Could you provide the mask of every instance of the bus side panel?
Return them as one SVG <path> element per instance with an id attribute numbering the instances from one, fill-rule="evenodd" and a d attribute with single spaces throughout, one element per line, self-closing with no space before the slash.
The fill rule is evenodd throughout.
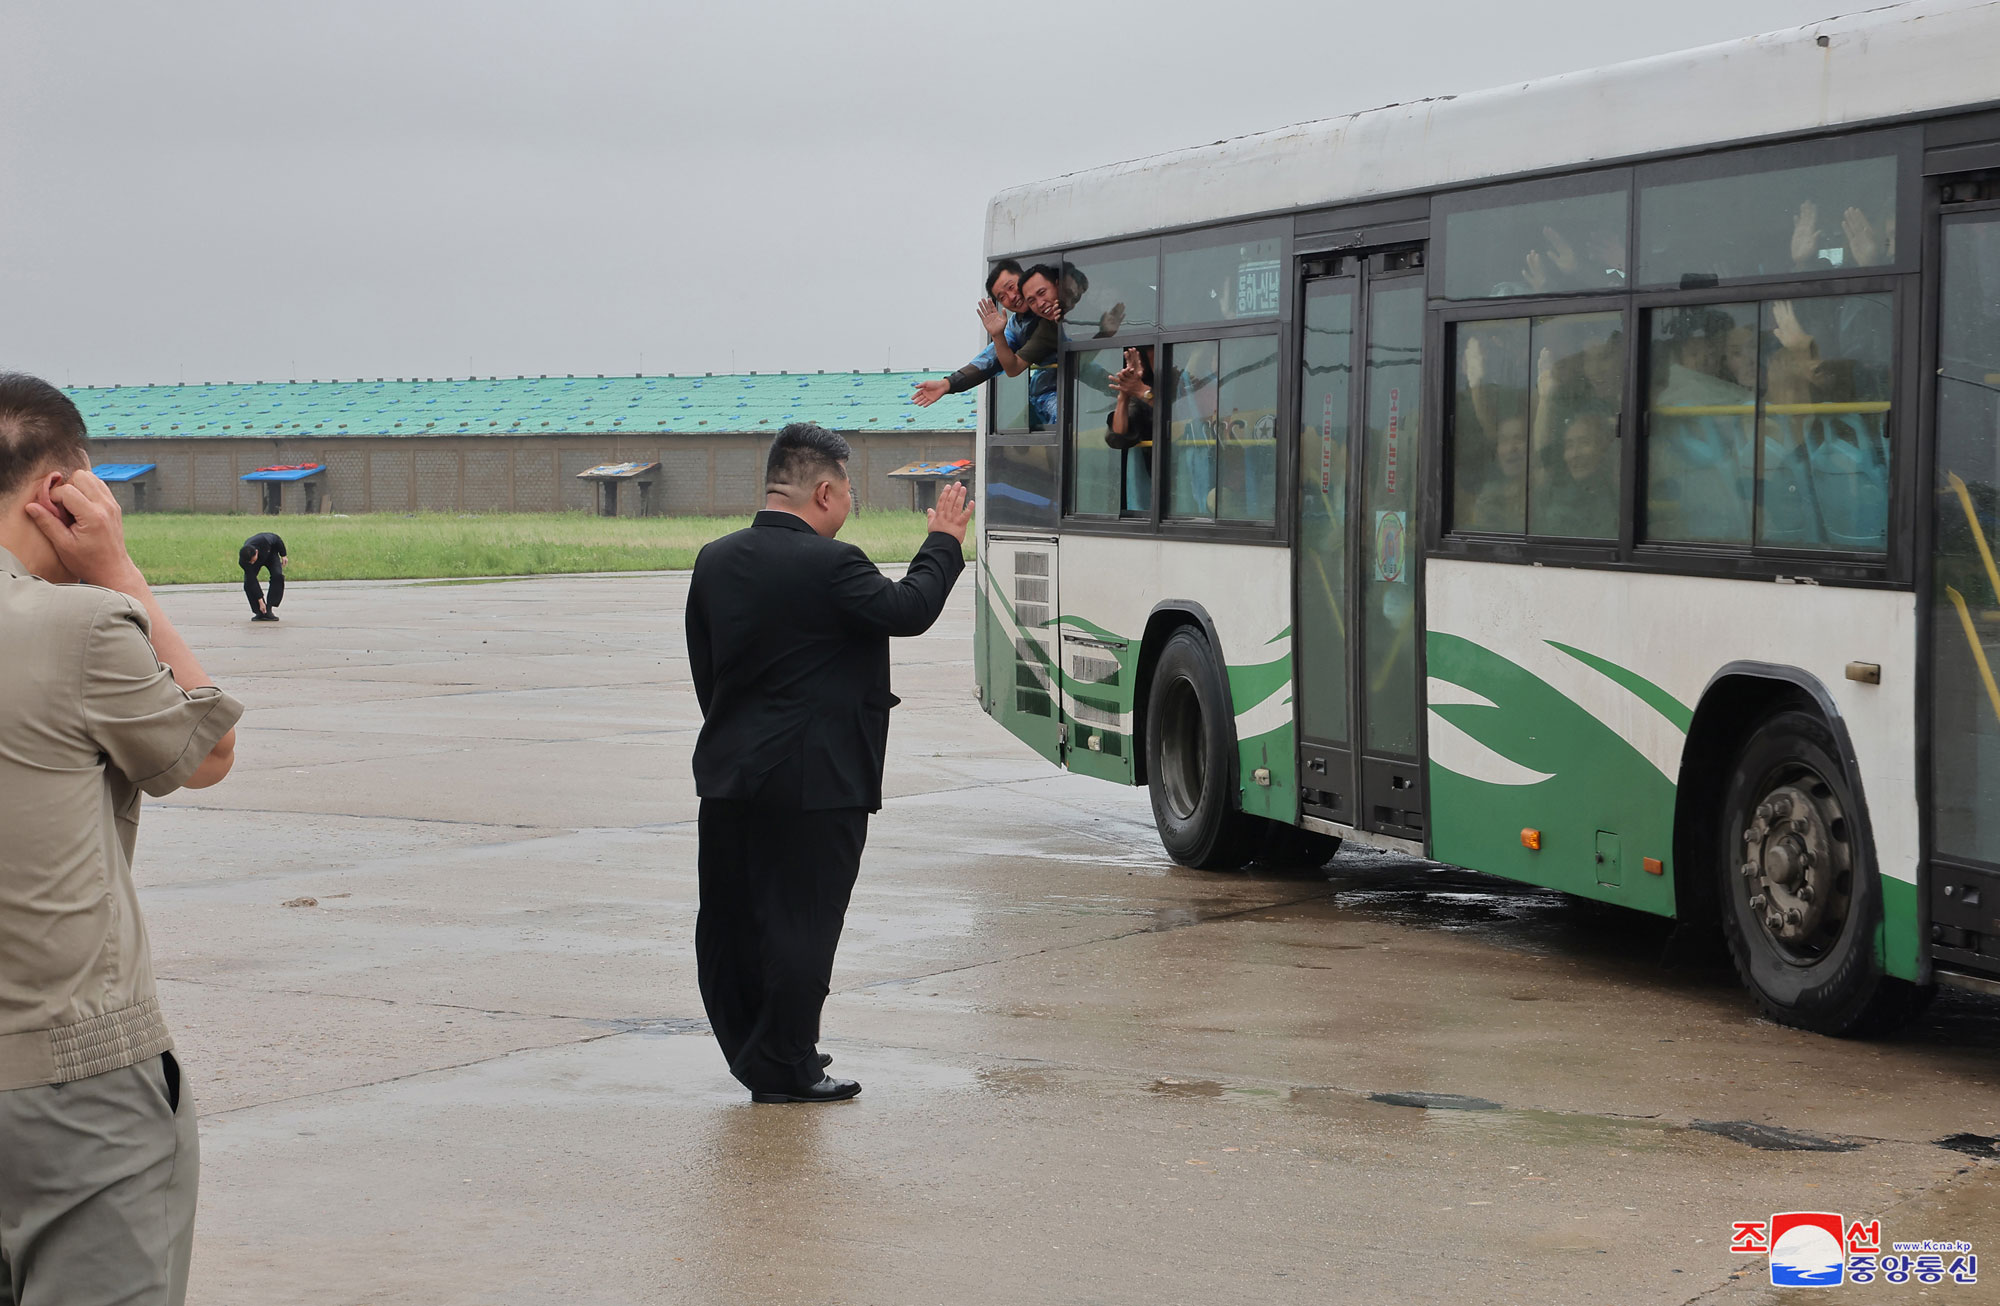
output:
<path id="1" fill-rule="evenodd" d="M 1071 536 L 1063 542 L 1061 636 L 1064 704 L 1073 726 L 1068 762 L 1072 770 L 1132 783 L 1136 774 L 1132 740 L 1144 704 L 1134 700 L 1144 635 L 1156 605 L 1181 605 L 1208 614 L 1232 693 L 1241 761 L 1241 800 L 1244 810 L 1290 823 L 1297 819 L 1290 624 L 1289 557 L 1283 549 L 1169 540 Z"/>
<path id="2" fill-rule="evenodd" d="M 992 717 L 1048 760 L 1062 763 L 1059 706 L 1055 689 L 1053 620 L 1057 546 L 1055 540 L 988 539 L 981 540 L 975 597 L 977 677 L 981 704 Z"/>
<path id="3" fill-rule="evenodd" d="M 1915 796 L 1915 601 L 1911 593 L 1620 572 L 1512 566 L 1432 558 L 1427 573 L 1429 751 L 1434 853 L 1439 859 L 1665 915 L 1674 912 L 1672 842 L 1675 792 L 1686 728 L 1710 680 L 1726 663 L 1748 661 L 1798 668 L 1817 680 L 1832 698 L 1853 743 L 1882 878 L 1886 924 L 1880 954 L 1889 973 L 1912 979 L 1916 972 L 1918 821 Z M 1880 663 L 1879 686 L 1845 679 L 1849 661 Z M 1522 846 L 1524 828 L 1542 832 L 1540 851 Z M 1663 873 L 1648 873 L 1646 858 L 1658 861 Z"/>

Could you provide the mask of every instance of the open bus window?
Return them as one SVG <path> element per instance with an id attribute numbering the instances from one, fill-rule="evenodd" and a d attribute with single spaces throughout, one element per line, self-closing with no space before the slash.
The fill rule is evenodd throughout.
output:
<path id="1" fill-rule="evenodd" d="M 1654 310 L 1650 315 L 1646 538 L 1657 541 L 1739 544 L 1800 550 L 1878 553 L 1886 551 L 1889 494 L 1892 331 L 1892 299 L 1880 294 L 1775 300 Z"/>
<path id="2" fill-rule="evenodd" d="M 1616 188 L 1587 193 L 1546 197 L 1549 186 L 1507 187 L 1498 199 L 1482 197 L 1450 197 L 1438 203 L 1444 217 L 1444 295 L 1457 300 L 1536 295 L 1551 295 L 1624 288 L 1627 278 L 1627 189 L 1621 176 Z"/>
<path id="3" fill-rule="evenodd" d="M 1616 539 L 1619 521 L 1619 433 L 1624 381 L 1624 314 L 1613 312 L 1511 319 L 1463 324 L 1456 336 L 1452 464 L 1452 524 L 1457 531 L 1600 540 Z"/>
<path id="4" fill-rule="evenodd" d="M 1170 247 L 1164 257 L 1163 305 L 1162 320 L 1167 326 L 1184 326 L 1278 317 L 1280 311 L 1283 280 L 1281 273 L 1282 241 L 1278 233 L 1242 232 L 1233 238 L 1177 250 Z"/>
<path id="5" fill-rule="evenodd" d="M 1734 279 L 1838 272 L 1849 274 L 1897 262 L 1897 157 L 1885 155 L 1792 168 L 1759 168 L 1724 177 L 1641 185 L 1639 204 L 1639 283 L 1649 286 L 1709 285 Z M 1741 171 L 1746 163 L 1738 156 L 1729 165 Z"/>
<path id="6" fill-rule="evenodd" d="M 1073 473 L 1071 512 L 1086 515 L 1150 515 L 1152 502 L 1155 396 L 1151 346 L 1083 350 L 1072 355 Z"/>
<path id="7" fill-rule="evenodd" d="M 1273 335 L 1184 342 L 1168 347 L 1168 447 L 1170 463 L 1167 515 L 1171 518 L 1269 522 L 1275 519 L 1276 473 L 1277 340 Z"/>

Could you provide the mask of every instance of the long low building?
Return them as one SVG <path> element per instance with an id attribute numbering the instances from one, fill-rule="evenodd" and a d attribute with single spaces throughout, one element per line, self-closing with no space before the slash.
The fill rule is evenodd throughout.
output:
<path id="1" fill-rule="evenodd" d="M 370 380 L 71 388 L 68 392 L 83 413 L 102 461 L 151 468 L 119 491 L 130 509 L 215 512 L 600 511 L 607 479 L 592 470 L 658 463 L 643 491 L 625 498 L 618 510 L 680 515 L 749 513 L 762 505 L 762 463 L 771 437 L 789 421 L 812 421 L 846 435 L 855 450 L 850 470 L 862 508 L 912 508 L 918 499 L 911 482 L 888 475 L 909 464 L 972 458 L 976 407 L 971 394 L 948 396 L 926 409 L 909 403 L 912 390 L 929 372 L 747 374 Z"/>

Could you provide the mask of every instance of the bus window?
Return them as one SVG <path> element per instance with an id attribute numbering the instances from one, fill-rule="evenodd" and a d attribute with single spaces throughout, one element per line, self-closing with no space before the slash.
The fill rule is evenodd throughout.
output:
<path id="1" fill-rule="evenodd" d="M 1277 233 L 1245 232 L 1219 242 L 1210 237 L 1207 243 L 1184 249 L 1168 248 L 1164 260 L 1162 321 L 1169 326 L 1184 326 L 1278 317 L 1280 311 L 1283 280 L 1281 276 L 1282 240 Z"/>
<path id="2" fill-rule="evenodd" d="M 1219 396 L 1219 342 L 1211 340 L 1177 344 L 1168 348 L 1170 488 L 1166 515 L 1171 518 L 1215 518 L 1215 446 L 1219 437 L 1217 412 Z"/>
<path id="3" fill-rule="evenodd" d="M 1707 284 L 1739 278 L 1854 271 L 1896 263 L 1897 157 L 1885 152 L 1877 156 L 1802 167 L 1745 169 L 1758 157 L 1730 156 L 1724 163 L 1738 175 L 1640 185 L 1639 283 L 1670 287 Z"/>
<path id="4" fill-rule="evenodd" d="M 996 431 L 1023 432 L 1031 429 L 1030 398 L 1030 374 L 1025 372 L 1015 377 L 1008 377 L 1003 372 L 992 381 L 990 396 L 992 429 Z"/>
<path id="5" fill-rule="evenodd" d="M 1532 484 L 1529 496 L 1528 531 L 1535 536 L 1614 540 L 1619 525 L 1619 461 L 1617 443 L 1624 388 L 1625 337 L 1622 312 L 1536 318 L 1533 325 L 1534 386 L 1531 401 L 1529 464 Z"/>
<path id="6" fill-rule="evenodd" d="M 1277 340 L 1272 335 L 1177 343 L 1169 347 L 1168 403 L 1170 469 L 1167 514 L 1171 518 L 1269 522 L 1275 519 L 1276 481 Z"/>
<path id="7" fill-rule="evenodd" d="M 1071 512 L 1086 515 L 1150 514 L 1153 442 L 1152 366 L 1150 346 L 1081 351 L 1072 355 L 1073 473 Z"/>
<path id="8" fill-rule="evenodd" d="M 1937 371 L 1937 437 L 1933 587 L 1931 754 L 1936 851 L 1942 855 L 2000 865 L 2000 681 L 2000 571 L 1993 559 L 2000 550 L 2000 219 L 1990 210 L 1946 222 L 1942 235 L 1943 271 Z"/>
<path id="9" fill-rule="evenodd" d="M 1893 325 L 1890 296 L 1881 294 L 1764 302 L 1762 306 L 1763 390 L 1760 417 L 1760 510 L 1757 535 L 1759 544 L 1805 549 L 1879 553 L 1886 551 L 1889 485 L 1890 360 Z"/>
<path id="10" fill-rule="evenodd" d="M 1062 294 L 1067 335 L 1072 339 L 1108 337 L 1153 329 L 1158 320 L 1159 259 L 1150 242 L 1142 246 L 1075 253 L 1064 261 Z"/>
<path id="11" fill-rule="evenodd" d="M 1456 340 L 1456 379 L 1453 414 L 1453 529 L 1462 531 L 1520 534 L 1526 529 L 1530 323 L 1523 318 L 1462 325 Z"/>
<path id="12" fill-rule="evenodd" d="M 999 527 L 1055 528 L 1057 518 L 1057 447 L 1051 444 L 1018 445 L 993 442 L 987 447 L 985 497 L 979 508 L 988 526 Z"/>
<path id="13" fill-rule="evenodd" d="M 1654 311 L 1650 316 L 1650 402 L 1646 459 L 1647 477 L 1646 538 L 1659 541 L 1749 544 L 1754 456 L 1751 435 L 1757 377 L 1757 304 L 1723 304 Z"/>
<path id="14" fill-rule="evenodd" d="M 1893 310 L 1888 294 L 1797 298 L 1654 311 L 1651 326 L 1651 415 L 1647 452 L 1647 537 L 1654 540 L 1746 544 L 1762 547 L 1881 554 L 1887 547 Z"/>
<path id="15" fill-rule="evenodd" d="M 1479 195 L 1443 197 L 1435 208 L 1444 215 L 1444 295 L 1459 300 L 1528 295 L 1553 295 L 1622 288 L 1626 285 L 1627 187 L 1623 173 L 1614 180 L 1601 177 L 1582 179 L 1592 189 L 1582 194 L 1550 195 L 1550 186 L 1509 187 Z M 1569 182 L 1562 189 L 1574 189 L 1579 183 Z"/>

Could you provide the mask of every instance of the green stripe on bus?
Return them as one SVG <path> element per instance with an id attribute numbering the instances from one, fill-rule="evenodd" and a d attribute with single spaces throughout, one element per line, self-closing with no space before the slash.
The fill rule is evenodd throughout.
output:
<path id="1" fill-rule="evenodd" d="M 1610 678 L 1657 710 L 1685 734 L 1691 725 L 1693 710 L 1663 689 L 1635 673 L 1597 656 L 1551 639 L 1550 645 Z"/>

